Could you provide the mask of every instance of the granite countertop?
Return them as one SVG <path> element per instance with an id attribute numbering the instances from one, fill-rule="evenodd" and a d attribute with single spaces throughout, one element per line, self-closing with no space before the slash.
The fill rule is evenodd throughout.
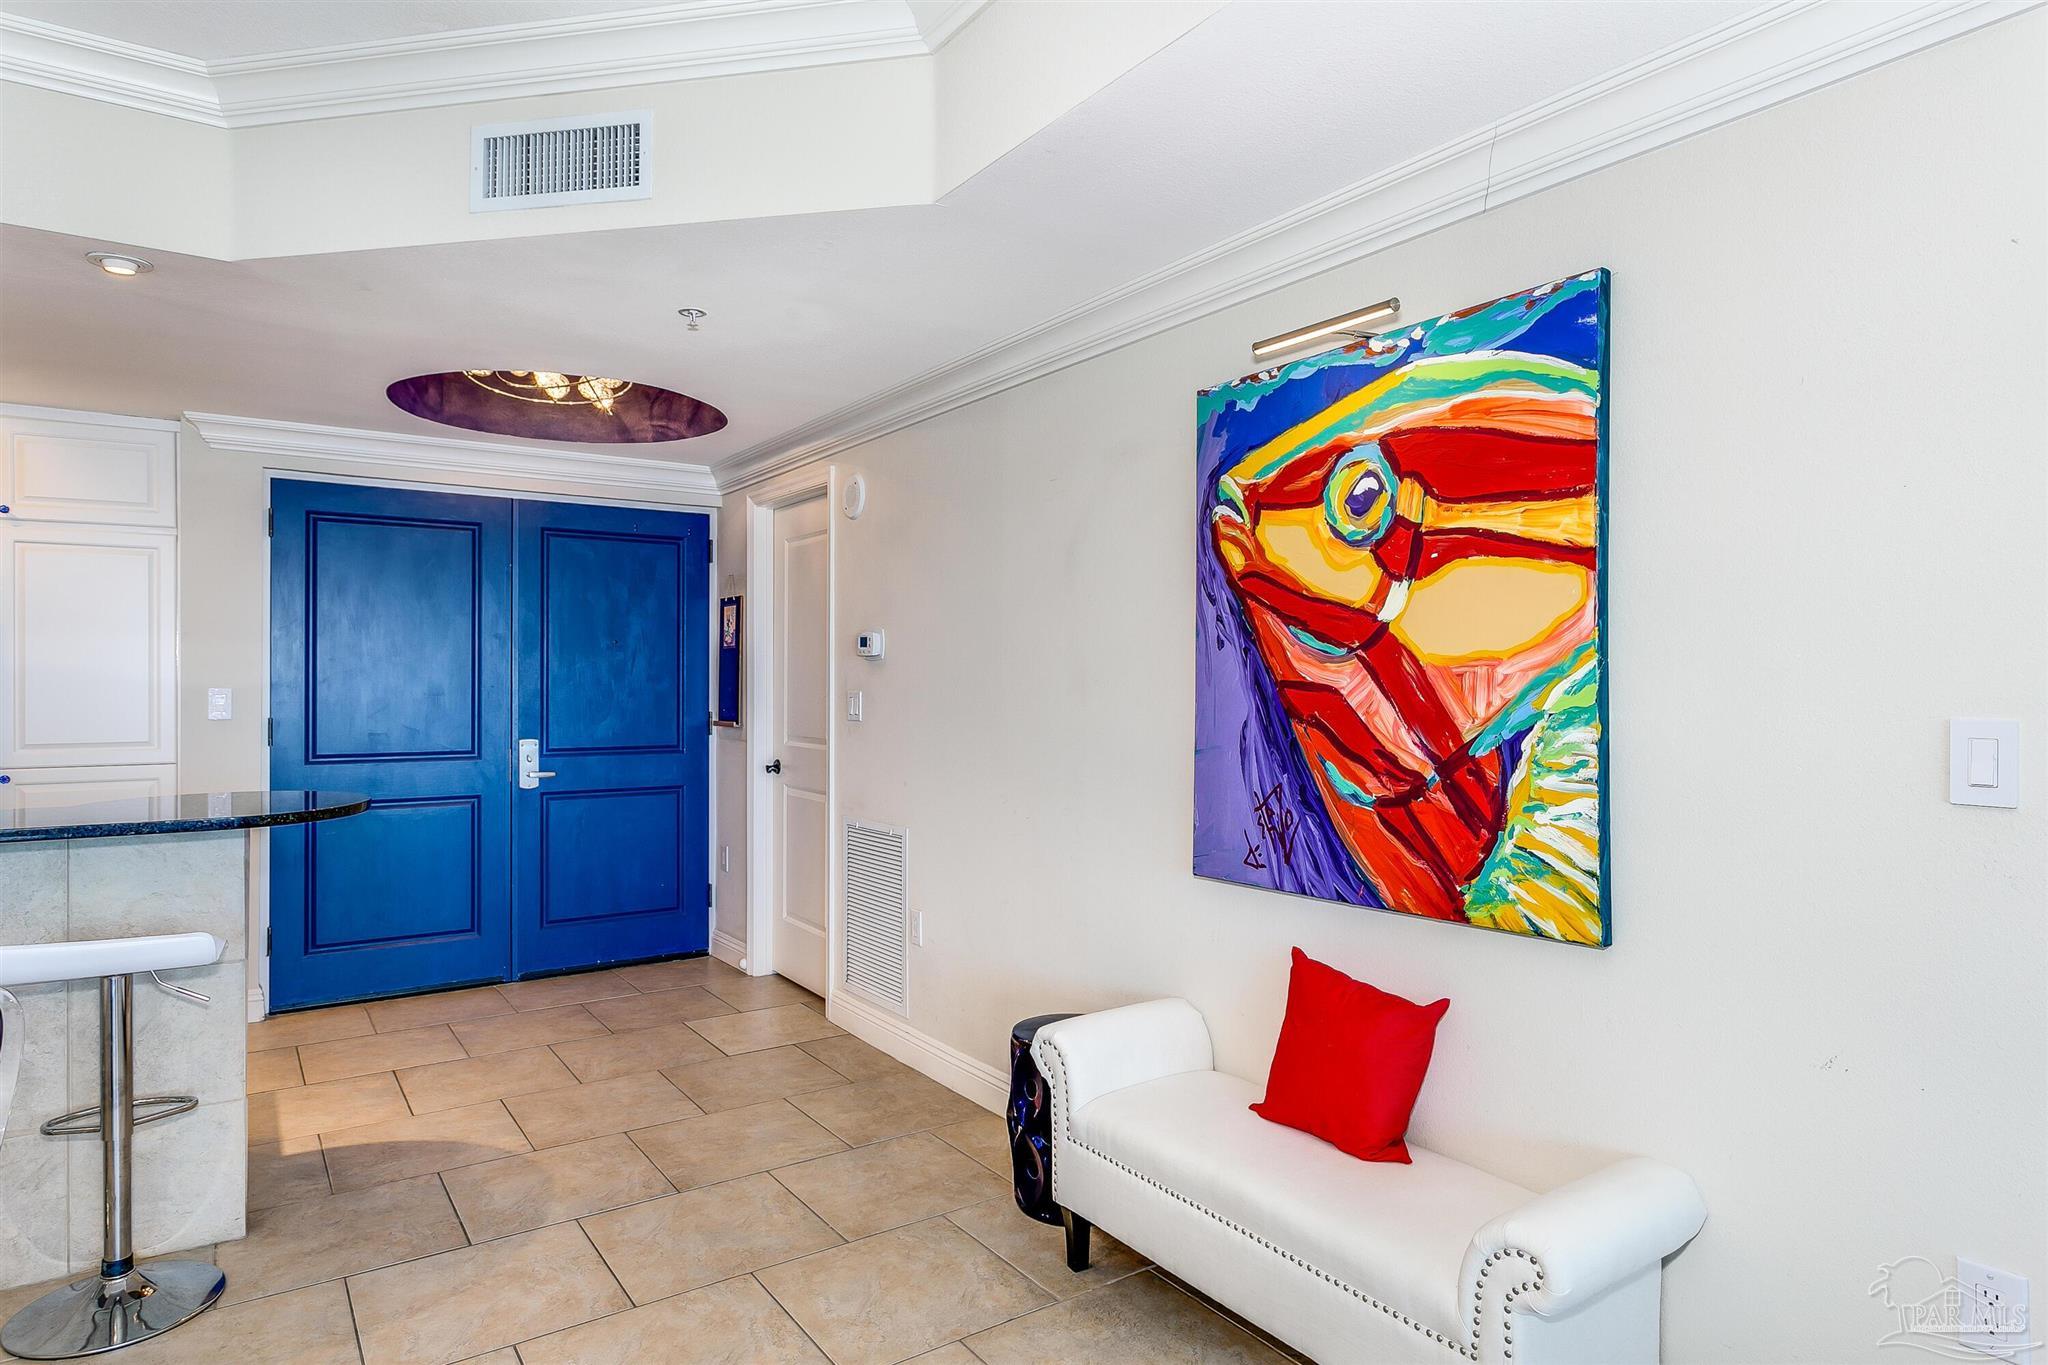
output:
<path id="1" fill-rule="evenodd" d="M 0 843 L 223 831 L 314 822 L 356 815 L 370 808 L 369 797 L 351 792 L 293 790 L 192 793 L 119 799 L 71 806 L 8 806 L 6 795 L 0 793 Z"/>

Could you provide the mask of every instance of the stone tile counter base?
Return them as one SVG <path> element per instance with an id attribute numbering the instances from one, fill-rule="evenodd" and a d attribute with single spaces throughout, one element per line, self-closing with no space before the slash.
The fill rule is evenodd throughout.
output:
<path id="1" fill-rule="evenodd" d="M 134 1142 L 135 1236 L 139 1254 L 154 1257 L 243 1236 L 246 1200 L 246 1018 L 245 834 L 229 832 L 0 844 L 0 946 L 189 931 L 211 932 L 227 942 L 222 962 L 163 976 L 212 999 L 205 1005 L 173 996 L 142 975 L 133 989 L 137 1094 L 194 1094 L 199 1110 L 137 1128 Z M 26 1047 L 0 1150 L 0 1289 L 96 1268 L 101 1247 L 101 1152 L 97 1137 L 43 1137 L 37 1126 L 59 1113 L 99 1103 L 99 1008 L 97 979 L 18 988 Z"/>

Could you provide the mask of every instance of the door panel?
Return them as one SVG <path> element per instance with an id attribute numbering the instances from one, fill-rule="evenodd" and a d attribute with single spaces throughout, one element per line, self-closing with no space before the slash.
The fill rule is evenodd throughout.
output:
<path id="1" fill-rule="evenodd" d="M 541 786 L 514 793 L 514 975 L 701 950 L 708 946 L 708 525 L 704 514 L 522 502 L 515 506 L 518 736 L 539 740 Z"/>
<path id="2" fill-rule="evenodd" d="M 773 515 L 774 610 L 769 723 L 781 769 L 772 810 L 774 970 L 820 994 L 826 993 L 828 966 L 828 883 L 831 839 L 827 800 L 831 723 L 829 636 L 830 545 L 827 501 L 821 496 L 776 509 Z"/>
<path id="3" fill-rule="evenodd" d="M 272 1001 L 281 1008 L 505 978 L 510 960 L 510 516 L 504 500 L 282 480 L 273 484 L 272 611 L 273 785 L 362 791 L 374 798 L 372 810 L 347 820 L 271 831 Z"/>

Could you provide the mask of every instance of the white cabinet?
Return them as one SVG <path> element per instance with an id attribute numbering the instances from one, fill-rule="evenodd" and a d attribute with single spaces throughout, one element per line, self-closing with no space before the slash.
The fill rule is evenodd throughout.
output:
<path id="1" fill-rule="evenodd" d="M 0 509 L 0 520 L 85 523 L 169 529 L 175 525 L 175 424 L 145 419 L 65 413 L 61 410 L 0 407 Z"/>
<path id="2" fill-rule="evenodd" d="M 16 768 L 7 770 L 8 783 L 0 786 L 0 809 L 74 805 L 140 797 L 171 795 L 177 790 L 175 765 L 162 765 L 55 768 Z"/>
<path id="3" fill-rule="evenodd" d="M 0 768 L 175 763 L 176 636 L 176 539 L 173 533 L 50 523 L 0 526 L 0 759 Z"/>

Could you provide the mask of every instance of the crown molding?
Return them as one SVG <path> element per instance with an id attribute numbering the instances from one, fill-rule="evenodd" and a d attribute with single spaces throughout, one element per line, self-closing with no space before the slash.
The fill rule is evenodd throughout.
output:
<path id="1" fill-rule="evenodd" d="M 213 449 L 305 462 L 334 461 L 470 477 L 481 475 L 564 482 L 636 494 L 658 494 L 664 501 L 716 507 L 721 499 L 708 467 L 660 460 L 569 451 L 554 451 L 499 442 L 471 441 L 431 435 L 384 432 L 210 413 L 185 413 L 185 419 Z"/>
<path id="2" fill-rule="evenodd" d="M 928 54 L 943 37 L 928 44 L 901 0 L 688 0 L 643 10 L 529 22 L 206 62 L 13 15 L 0 16 L 0 79 L 218 127 L 232 128 L 577 92 Z M 948 37 L 978 11 L 978 0 L 964 0 L 945 15 Z"/>
<path id="3" fill-rule="evenodd" d="M 971 22 L 985 11 L 993 0 L 955 0 L 929 23 L 920 26 L 924 40 L 929 50 L 934 53 L 940 50 Z"/>
<path id="4" fill-rule="evenodd" d="M 712 467 L 727 494 L 1291 284 L 1553 186 L 1712 129 L 2001 20 L 2042 7 L 2043 0 L 1867 5 L 1831 0 L 1786 0 L 1754 11 L 1163 267 L 1023 331 L 740 452 Z"/>

